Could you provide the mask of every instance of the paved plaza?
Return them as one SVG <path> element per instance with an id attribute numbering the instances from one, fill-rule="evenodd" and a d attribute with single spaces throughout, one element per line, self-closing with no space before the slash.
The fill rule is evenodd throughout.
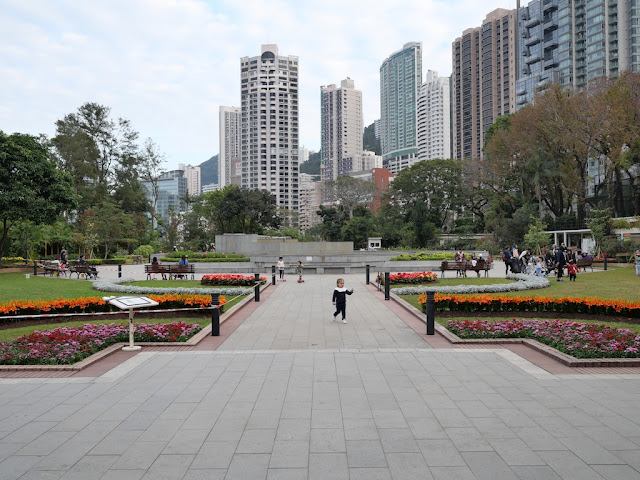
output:
<path id="1" fill-rule="evenodd" d="M 331 321 L 331 296 L 336 276 L 314 274 L 298 285 L 293 278 L 267 290 L 268 294 L 251 314 L 213 351 L 169 351 L 146 349 L 98 377 L 0 379 L 0 479 L 157 480 L 345 479 L 450 480 L 640 479 L 640 374 L 555 375 L 504 349 L 433 348 L 364 282 L 364 275 L 345 275 L 346 287 L 356 290 L 347 300 L 347 324 Z"/>

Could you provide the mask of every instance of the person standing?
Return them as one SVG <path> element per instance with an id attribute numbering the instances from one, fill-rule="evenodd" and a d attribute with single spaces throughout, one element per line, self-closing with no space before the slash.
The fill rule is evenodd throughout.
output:
<path id="1" fill-rule="evenodd" d="M 507 246 L 506 246 L 503 251 L 502 256 L 503 261 L 505 265 L 505 275 L 508 275 L 510 266 L 511 258 L 512 258 L 511 249 Z"/>
<path id="2" fill-rule="evenodd" d="M 277 264 L 277 266 L 279 273 L 279 280 L 281 281 L 285 281 L 284 276 L 285 265 L 283 259 L 283 257 L 279 257 Z"/>
<path id="3" fill-rule="evenodd" d="M 557 282 L 564 282 L 564 280 L 562 279 L 564 267 L 566 264 L 566 260 L 564 252 L 560 247 L 556 251 L 555 259 L 557 271 Z"/>
<path id="4" fill-rule="evenodd" d="M 350 295 L 354 293 L 354 289 L 348 290 L 344 287 L 344 279 L 340 278 L 337 281 L 337 285 L 333 293 L 332 302 L 336 307 L 336 311 L 333 315 L 333 321 L 335 321 L 339 313 L 343 314 L 342 315 L 342 323 L 346 325 L 346 295 Z"/>
<path id="5" fill-rule="evenodd" d="M 303 283 L 304 281 L 302 278 L 303 271 L 303 267 L 301 261 L 298 261 L 297 264 L 296 268 L 296 272 L 298 275 L 298 283 Z"/>
<path id="6" fill-rule="evenodd" d="M 635 267 L 637 277 L 638 276 L 640 276 L 640 248 L 639 248 L 635 250 L 634 257 Z"/>

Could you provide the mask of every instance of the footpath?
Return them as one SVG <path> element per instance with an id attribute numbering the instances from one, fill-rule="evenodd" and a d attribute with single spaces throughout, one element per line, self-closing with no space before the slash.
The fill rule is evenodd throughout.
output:
<path id="1" fill-rule="evenodd" d="M 265 290 L 261 301 L 223 325 L 221 337 L 203 347 L 184 350 L 145 348 L 139 353 L 109 360 L 108 366 L 63 378 L 0 378 L 0 479 L 184 479 L 494 479 L 611 479 L 640 478 L 640 376 L 628 369 L 571 369 L 545 362 L 513 349 L 488 347 L 454 348 L 441 337 L 426 337 L 423 324 L 364 282 L 364 275 L 344 275 L 346 287 L 356 290 L 347 300 L 347 324 L 332 321 L 331 295 L 337 276 L 309 275 L 301 285 L 291 278 Z"/>

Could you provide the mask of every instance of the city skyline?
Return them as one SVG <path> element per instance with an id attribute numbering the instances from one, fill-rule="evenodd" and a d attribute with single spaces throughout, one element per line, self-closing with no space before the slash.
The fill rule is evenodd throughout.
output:
<path id="1" fill-rule="evenodd" d="M 0 47 L 3 57 L 0 102 L 0 131 L 55 135 L 55 121 L 77 110 L 84 102 L 96 102 L 111 108 L 113 117 L 128 118 L 143 140 L 150 136 L 166 156 L 165 169 L 175 169 L 179 163 L 198 165 L 219 152 L 218 123 L 220 106 L 239 105 L 240 97 L 238 71 L 241 57 L 253 55 L 264 43 L 278 44 L 282 52 L 300 57 L 300 145 L 316 151 L 320 149 L 320 115 L 319 88 L 350 76 L 363 92 L 363 114 L 365 127 L 380 117 L 379 70 L 382 61 L 408 41 L 422 41 L 424 67 L 446 76 L 451 72 L 451 43 L 463 29 L 479 24 L 488 12 L 498 7 L 515 8 L 516 0 L 477 2 L 469 0 L 449 1 L 409 1 L 401 5 L 355 1 L 346 5 L 329 2 L 313 2 L 302 5 L 287 0 L 273 5 L 262 2 L 236 4 L 228 1 L 111 1 L 108 5 L 88 4 L 73 0 L 59 2 L 0 0 L 4 12 L 0 22 Z"/>

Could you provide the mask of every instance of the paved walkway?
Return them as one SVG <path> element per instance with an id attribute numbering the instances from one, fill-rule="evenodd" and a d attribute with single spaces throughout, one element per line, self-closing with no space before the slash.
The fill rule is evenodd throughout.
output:
<path id="1" fill-rule="evenodd" d="M 288 479 L 522 479 L 640 479 L 640 375 L 553 375 L 505 349 L 434 349 L 363 283 L 362 275 L 346 276 L 346 287 L 355 287 L 355 295 L 348 297 L 347 324 L 331 322 L 330 296 L 336 279 L 331 276 L 308 276 L 305 283 L 283 282 L 213 351 L 165 352 L 146 349 L 98 377 L 0 379 L 0 479 L 184 479 Z"/>

